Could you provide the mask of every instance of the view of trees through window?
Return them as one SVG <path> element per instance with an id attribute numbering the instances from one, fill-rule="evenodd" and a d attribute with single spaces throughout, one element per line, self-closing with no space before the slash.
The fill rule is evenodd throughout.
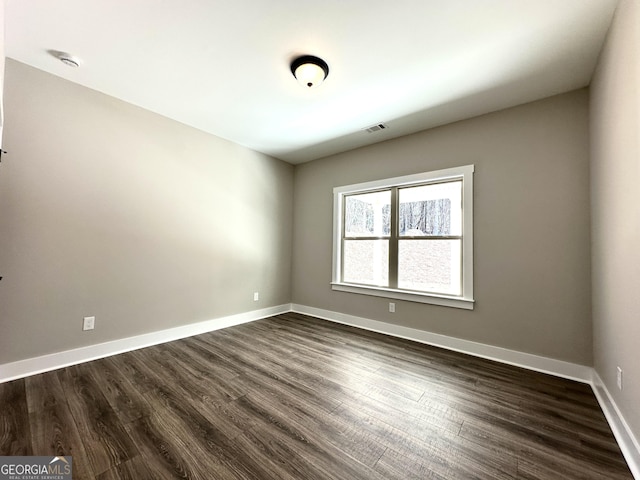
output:
<path id="1" fill-rule="evenodd" d="M 388 189 L 379 191 L 355 194 L 345 197 L 344 212 L 343 281 L 347 282 L 438 293 L 459 295 L 461 287 L 461 239 L 452 237 L 461 236 L 461 181 L 449 182 Z M 398 228 L 397 235 L 391 232 L 392 218 L 391 203 L 392 195 L 396 196 L 398 204 L 397 218 L 393 219 Z M 390 263 L 397 265 L 397 278 L 389 279 Z M 389 242 L 395 242 L 395 257 L 390 257 Z"/>
<path id="2" fill-rule="evenodd" d="M 350 237 L 375 236 L 388 236 L 390 233 L 390 213 L 391 191 L 384 191 L 355 195 L 347 197 L 345 208 L 345 236 Z"/>
<path id="3" fill-rule="evenodd" d="M 406 203 L 401 203 L 399 207 L 399 235 L 404 236 L 427 235 L 450 235 L 451 229 L 451 202 L 449 198 L 443 199 L 417 201 Z"/>
<path id="4" fill-rule="evenodd" d="M 400 203 L 399 208 L 399 236 L 447 236 L 452 234 L 451 225 L 451 199 L 447 198 L 424 200 Z M 369 198 L 365 200 L 360 199 L 363 195 L 356 195 L 348 197 L 346 202 L 345 223 L 345 236 L 349 237 L 370 236 L 390 236 L 391 221 L 390 202 L 379 203 L 371 201 L 370 194 L 366 194 Z"/>

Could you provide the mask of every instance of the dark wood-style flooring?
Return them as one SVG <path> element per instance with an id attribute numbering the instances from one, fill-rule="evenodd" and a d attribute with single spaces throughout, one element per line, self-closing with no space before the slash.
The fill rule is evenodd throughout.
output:
<path id="1" fill-rule="evenodd" d="M 234 479 L 321 480 L 438 479 L 629 479 L 633 478 L 589 386 L 530 371 L 291 313 L 22 379 L 0 385 L 0 455 L 73 455 L 74 479 Z"/>

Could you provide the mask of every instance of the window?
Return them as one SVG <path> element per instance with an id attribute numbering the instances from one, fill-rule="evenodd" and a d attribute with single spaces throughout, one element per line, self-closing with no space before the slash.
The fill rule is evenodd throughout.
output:
<path id="1" fill-rule="evenodd" d="M 334 188 L 334 251 L 332 289 L 337 290 L 469 309 L 473 309 L 473 193 L 472 186 L 474 166 L 470 165 L 409 176 Z"/>

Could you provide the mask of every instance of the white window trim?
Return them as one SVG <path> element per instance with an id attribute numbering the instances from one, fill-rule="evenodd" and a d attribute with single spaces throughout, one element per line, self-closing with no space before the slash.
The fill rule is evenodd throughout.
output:
<path id="1" fill-rule="evenodd" d="M 473 280 L 473 180 L 474 164 L 446 169 L 350 185 L 335 187 L 333 191 L 334 198 L 333 213 L 333 237 L 332 290 L 376 296 L 400 300 L 439 305 L 465 309 L 474 309 Z M 419 292 L 415 292 L 375 286 L 358 285 L 340 282 L 341 258 L 341 226 L 343 214 L 343 196 L 350 194 L 394 186 L 405 186 L 452 179 L 462 179 L 463 194 L 462 199 L 463 208 L 462 245 L 462 294 L 458 296 L 451 296 Z"/>

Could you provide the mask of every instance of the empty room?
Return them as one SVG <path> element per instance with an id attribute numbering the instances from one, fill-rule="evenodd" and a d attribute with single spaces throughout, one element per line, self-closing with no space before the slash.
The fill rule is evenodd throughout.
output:
<path id="1" fill-rule="evenodd" d="M 239 1 L 0 0 L 0 148 L 0 479 L 134 479 L 293 480 L 640 479 L 640 242 L 640 0 L 558 0 Z"/>

